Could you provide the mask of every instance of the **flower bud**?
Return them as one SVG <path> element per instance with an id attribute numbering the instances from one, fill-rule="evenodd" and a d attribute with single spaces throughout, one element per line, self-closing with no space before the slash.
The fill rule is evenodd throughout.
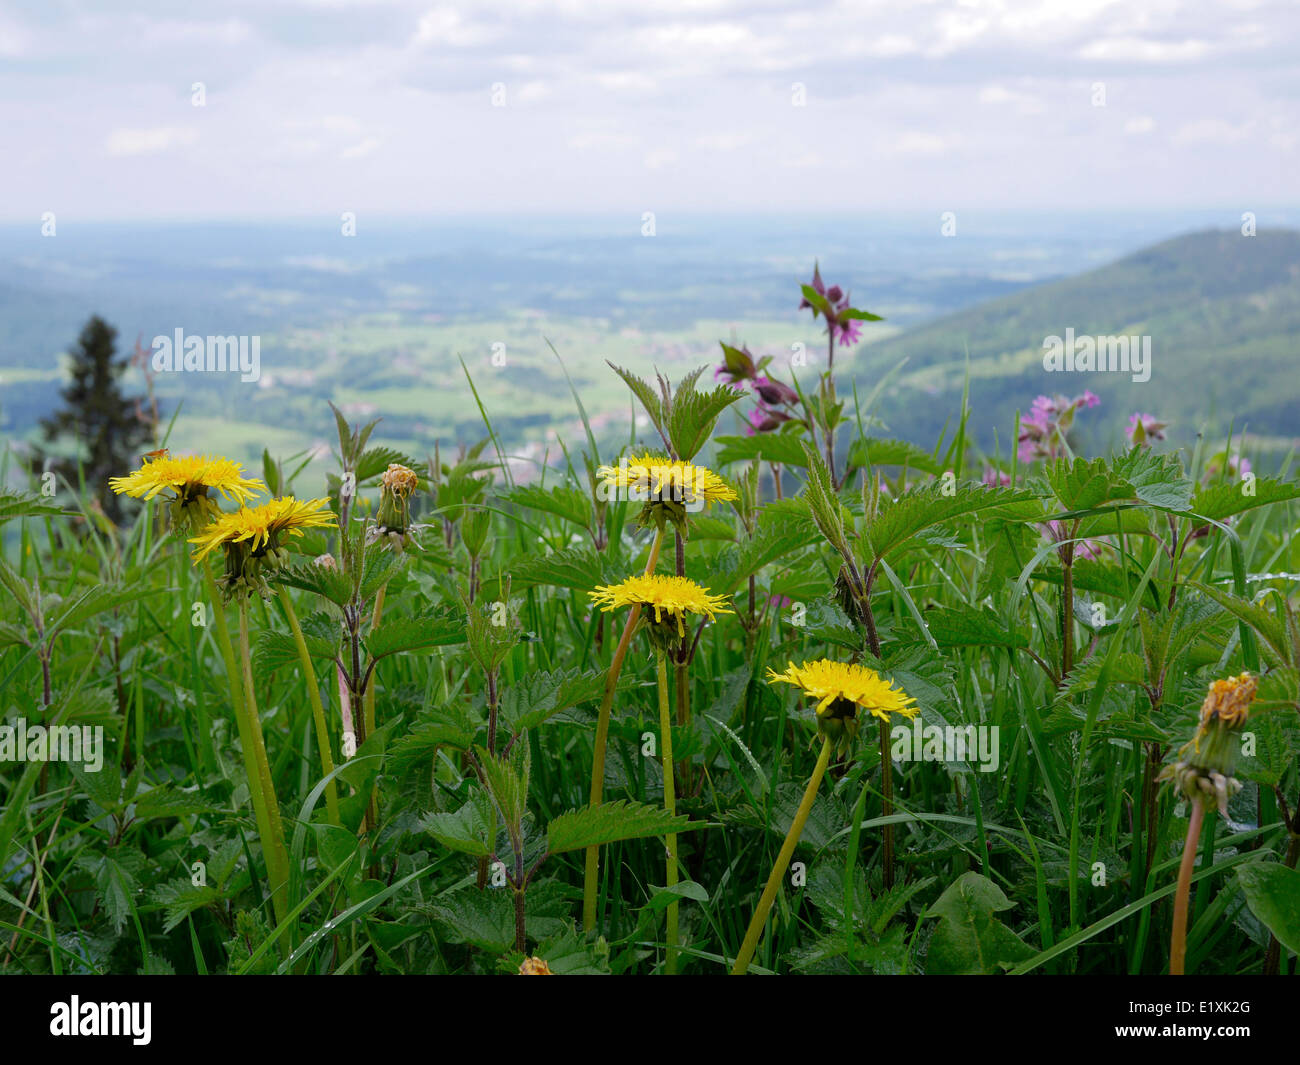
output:
<path id="1" fill-rule="evenodd" d="M 381 478 L 382 483 L 381 498 L 375 522 L 382 533 L 396 533 L 400 538 L 405 535 L 410 525 L 409 508 L 409 498 L 418 485 L 418 477 L 415 472 L 407 467 L 391 463 Z"/>

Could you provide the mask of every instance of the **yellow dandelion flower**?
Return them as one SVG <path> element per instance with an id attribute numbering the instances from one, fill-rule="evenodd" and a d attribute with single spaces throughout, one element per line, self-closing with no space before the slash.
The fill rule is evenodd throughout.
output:
<path id="1" fill-rule="evenodd" d="M 544 959 L 534 956 L 524 958 L 519 968 L 518 975 L 554 975 L 548 964 Z"/>
<path id="2" fill-rule="evenodd" d="M 737 498 L 736 492 L 721 478 L 707 467 L 648 453 L 626 460 L 618 466 L 602 466 L 596 472 L 604 488 L 627 492 L 632 498 L 652 502 L 669 502 L 702 508 L 711 503 L 730 501 Z"/>
<path id="3" fill-rule="evenodd" d="M 674 623 L 679 637 L 685 636 L 684 621 L 687 615 L 698 615 L 712 620 L 720 613 L 734 613 L 725 605 L 727 597 L 711 595 L 706 588 L 687 578 L 662 575 L 633 575 L 616 585 L 600 586 L 588 594 L 594 603 L 602 605 L 602 610 L 607 612 L 622 607 L 639 605 L 648 613 L 653 612 L 653 621 L 657 624 Z"/>
<path id="4" fill-rule="evenodd" d="M 200 561 L 219 545 L 247 544 L 255 555 L 279 548 L 278 536 L 283 533 L 301 537 L 302 529 L 334 527 L 335 515 L 327 509 L 328 499 L 300 501 L 290 496 L 272 500 L 260 506 L 223 514 L 189 542 L 200 545 L 194 553 L 195 562 Z"/>
<path id="5" fill-rule="evenodd" d="M 817 700 L 816 711 L 819 719 L 837 719 L 856 717 L 854 708 L 859 707 L 887 722 L 891 713 L 913 718 L 918 712 L 915 700 L 872 669 L 855 664 L 846 664 L 827 659 L 822 659 L 797 666 L 791 661 L 786 671 L 779 673 L 769 669 L 769 683 L 788 683 L 802 689 L 805 694 Z"/>
<path id="6" fill-rule="evenodd" d="M 225 549 L 226 569 L 219 581 L 227 597 L 248 595 L 254 592 L 263 595 L 271 594 L 261 574 L 264 568 L 279 568 L 288 564 L 289 553 L 279 540 L 284 535 L 300 537 L 303 529 L 333 527 L 336 522 L 335 515 L 326 509 L 329 500 L 319 499 L 304 501 L 285 496 L 259 506 L 222 514 L 189 542 L 198 545 L 193 556 L 195 563 L 200 562 L 219 546 Z"/>
<path id="7" fill-rule="evenodd" d="M 244 476 L 242 464 L 219 456 L 190 456 L 172 457 L 165 453 L 152 452 L 145 459 L 142 467 L 125 476 L 109 478 L 109 486 L 116 493 L 148 501 L 165 492 L 171 495 L 173 520 L 178 526 L 197 525 L 205 518 L 219 513 L 215 499 L 209 494 L 213 489 L 224 497 L 242 505 L 267 489 L 262 481 Z"/>

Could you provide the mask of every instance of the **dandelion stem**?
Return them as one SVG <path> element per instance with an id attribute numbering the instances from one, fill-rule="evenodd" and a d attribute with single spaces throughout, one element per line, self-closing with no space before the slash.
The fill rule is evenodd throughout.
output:
<path id="1" fill-rule="evenodd" d="M 731 975 L 744 975 L 749 967 L 781 881 L 788 867 L 809 815 L 832 753 L 833 741 L 826 738 L 809 782 L 760 899 L 733 967 Z"/>
<path id="2" fill-rule="evenodd" d="M 690 658 L 692 654 L 690 635 L 682 637 L 680 652 L 675 658 L 675 676 L 677 707 L 676 717 L 678 726 L 683 729 L 689 725 L 690 717 L 689 682 L 688 672 Z M 679 530 L 675 534 L 675 553 L 676 575 L 685 578 L 685 538 Z M 680 771 L 684 793 L 691 793 L 693 786 L 691 768 L 687 762 L 683 762 Z"/>
<path id="3" fill-rule="evenodd" d="M 208 597 L 212 605 L 213 624 L 218 648 L 221 654 L 226 671 L 232 708 L 235 718 L 241 746 L 245 755 L 246 768 L 250 768 L 248 761 L 249 753 L 252 749 L 252 741 L 247 732 L 243 706 L 242 681 L 242 671 L 238 668 L 231 641 L 219 590 L 212 575 L 208 562 L 204 559 L 203 570 Z M 259 832 L 263 831 L 260 820 L 263 807 L 260 774 L 251 771 L 247 773 L 251 801 L 259 821 Z"/>
<path id="4" fill-rule="evenodd" d="M 334 770 L 330 737 L 317 679 L 299 622 L 287 589 L 281 585 L 279 596 L 294 638 L 312 710 L 323 776 L 329 778 Z M 333 779 L 328 779 L 325 796 L 330 824 L 337 826 L 341 825 L 336 785 Z"/>
<path id="5" fill-rule="evenodd" d="M 278 802 L 276 798 L 255 698 L 248 633 L 247 602 L 241 599 L 239 613 L 240 627 L 239 632 L 241 660 L 243 664 L 244 718 L 252 749 L 245 749 L 245 757 L 250 777 L 255 771 L 260 778 L 262 814 L 266 829 L 259 828 L 267 863 L 277 923 L 284 924 L 289 916 L 288 892 L 289 878 L 289 861 L 285 846 Z"/>
<path id="6" fill-rule="evenodd" d="M 657 686 L 662 750 L 664 806 L 668 814 L 672 817 L 676 812 L 672 742 L 672 723 L 669 708 L 666 656 L 660 652 L 657 656 Z M 675 901 L 668 904 L 667 913 L 666 953 L 665 970 L 668 975 L 675 975 L 677 968 L 679 903 Z M 678 883 L 677 853 L 677 833 L 668 833 L 667 840 L 666 886 L 670 888 Z"/>
<path id="7" fill-rule="evenodd" d="M 610 715 L 617 683 L 632 635 L 640 616 L 640 605 L 632 607 L 606 676 L 604 693 L 598 715 L 594 750 L 590 797 L 590 806 L 599 806 L 603 799 L 604 770 Z M 588 847 L 585 854 L 583 925 L 585 932 L 594 929 L 596 920 L 596 906 L 599 847 Z M 664 535 L 662 527 L 657 533 L 651 548 L 645 572 L 648 576 L 655 571 Z"/>
<path id="8" fill-rule="evenodd" d="M 893 813 L 892 790 L 892 761 L 890 747 L 889 725 L 885 719 L 879 719 L 879 745 L 881 757 L 882 777 L 882 817 L 889 818 Z M 895 844 L 893 829 L 893 823 L 885 824 L 883 833 L 884 851 L 883 883 L 886 890 L 892 889 L 894 882 Z"/>
<path id="9" fill-rule="evenodd" d="M 1183 975 L 1185 967 L 1186 941 L 1190 884 L 1204 815 L 1204 804 L 1197 800 L 1192 800 L 1189 822 L 1183 850 L 1175 896 L 1171 938 L 1169 975 Z"/>

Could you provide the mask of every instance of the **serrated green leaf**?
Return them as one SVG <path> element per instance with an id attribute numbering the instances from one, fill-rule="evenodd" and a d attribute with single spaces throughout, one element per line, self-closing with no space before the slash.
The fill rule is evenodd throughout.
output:
<path id="1" fill-rule="evenodd" d="M 504 889 L 485 890 L 463 889 L 440 897 L 430 907 L 432 914 L 445 929 L 452 942 L 466 943 L 492 954 L 502 954 L 513 946 L 515 937 L 513 904 L 509 892 Z"/>
<path id="2" fill-rule="evenodd" d="M 708 440 L 720 415 L 726 408 L 740 399 L 743 393 L 730 386 L 719 386 L 707 392 L 696 392 L 692 380 L 679 385 L 674 395 L 667 429 L 669 438 L 678 456 L 684 461 L 690 462 Z"/>
<path id="3" fill-rule="evenodd" d="M 477 857 L 486 857 L 493 853 L 495 841 L 490 839 L 491 829 L 490 800 L 479 790 L 464 805 L 454 812 L 429 814 L 423 819 L 422 826 L 440 843 L 449 849 Z"/>
<path id="4" fill-rule="evenodd" d="M 502 693 L 499 710 L 502 720 L 513 734 L 517 734 L 536 727 L 555 715 L 582 703 L 598 700 L 603 693 L 606 675 L 601 669 L 585 672 L 566 670 L 531 672 L 521 677 Z"/>
<path id="5" fill-rule="evenodd" d="M 927 626 L 935 640 L 940 646 L 999 646 L 1011 648 L 1029 647 L 1028 637 L 1002 621 L 987 607 L 978 609 L 963 606 L 930 610 L 924 615 Z"/>
<path id="6" fill-rule="evenodd" d="M 886 557 L 922 531 L 938 524 L 987 510 L 1034 499 L 1032 492 L 1006 487 L 992 487 L 968 482 L 946 491 L 942 484 L 935 483 L 913 489 L 893 501 L 883 502 L 874 520 L 866 523 L 864 531 L 869 544 L 872 563 Z"/>
<path id="7" fill-rule="evenodd" d="M 684 816 L 670 816 L 662 808 L 629 801 L 622 800 L 593 807 L 585 807 L 562 814 L 550 822 L 547 828 L 547 850 L 551 855 L 624 840 L 688 831 L 692 823 Z"/>
<path id="8" fill-rule="evenodd" d="M 592 518 L 592 499 L 587 493 L 571 485 L 557 485 L 547 489 L 534 485 L 520 485 L 503 494 L 501 498 L 507 503 L 558 517 L 584 530 L 590 525 Z"/>
<path id="9" fill-rule="evenodd" d="M 460 615 L 444 610 L 410 618 L 385 618 L 378 627 L 367 634 L 363 642 L 369 654 L 376 659 L 397 653 L 438 646 L 448 646 L 466 642 L 466 623 Z"/>
<path id="10" fill-rule="evenodd" d="M 12 491 L 0 487 L 0 523 L 17 518 L 50 516 L 54 516 L 66 513 L 61 507 L 44 501 L 36 495 L 23 491 Z"/>
<path id="11" fill-rule="evenodd" d="M 757 433 L 752 436 L 725 435 L 717 437 L 715 441 L 719 448 L 716 460 L 720 467 L 734 462 L 758 460 L 793 467 L 804 467 L 807 463 L 800 433 L 792 431 Z"/>
<path id="12" fill-rule="evenodd" d="M 1215 521 L 1224 521 L 1228 518 L 1254 508 L 1300 498 L 1300 485 L 1271 478 L 1256 478 L 1252 481 L 1244 481 L 1219 484 L 1199 489 L 1192 498 L 1190 509 L 1194 514 Z"/>

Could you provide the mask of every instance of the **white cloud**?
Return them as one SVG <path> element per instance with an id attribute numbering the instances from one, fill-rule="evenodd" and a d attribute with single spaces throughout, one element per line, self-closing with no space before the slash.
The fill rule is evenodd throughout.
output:
<path id="1" fill-rule="evenodd" d="M 33 46 L 34 38 L 25 28 L 0 12 L 0 57 L 9 58 L 19 58 L 27 55 Z"/>
<path id="2" fill-rule="evenodd" d="M 921 132 L 909 131 L 891 141 L 885 141 L 885 153 L 891 155 L 914 156 L 937 156 L 946 154 L 950 146 L 950 141 L 939 135 Z"/>
<path id="3" fill-rule="evenodd" d="M 985 86 L 980 92 L 978 99 L 980 103 L 1011 106 L 1017 113 L 1028 115 L 1041 113 L 1044 109 L 1042 101 L 1032 94 L 1008 89 L 1000 85 Z"/>
<path id="4" fill-rule="evenodd" d="M 370 154 L 382 145 L 382 141 L 372 137 L 363 140 L 344 149 L 340 155 L 340 159 L 351 159 L 362 158 Z"/>
<path id="5" fill-rule="evenodd" d="M 647 154 L 644 159 L 644 164 L 647 169 L 656 170 L 672 166 L 678 162 L 679 156 L 676 151 L 669 149 L 658 149 Z"/>
<path id="6" fill-rule="evenodd" d="M 190 211 L 197 202 L 225 215 L 336 211 L 339 202 L 391 213 L 443 210 L 622 210 L 646 200 L 680 209 L 768 208 L 792 202 L 792 184 L 813 180 L 851 208 L 963 201 L 1062 206 L 1180 196 L 1202 202 L 1247 194 L 1294 201 L 1295 101 L 1300 98 L 1300 10 L 1294 0 L 1225 0 L 1191 5 L 1181 0 L 662 0 L 640 6 L 610 0 L 238 0 L 219 15 L 148 0 L 127 4 L 30 6 L 0 14 L 0 63 L 6 56 L 0 118 L 14 160 L 0 213 L 25 218 L 54 200 L 92 216 Z M 1232 145 L 1232 152 L 1158 152 L 1142 159 L 1149 181 L 1135 186 L 1129 169 L 1100 164 L 1050 182 L 1006 163 L 1030 150 L 1038 157 L 1117 158 L 1158 145 Z M 77 163 L 88 141 L 115 157 L 150 157 L 149 167 L 105 167 L 92 183 Z M 1090 108 L 1087 86 L 1105 81 L 1110 110 Z M 208 107 L 190 107 L 189 85 L 205 82 Z M 381 158 L 359 190 L 355 163 Z M 491 108 L 491 85 L 506 85 L 508 106 Z M 806 107 L 792 107 L 793 83 L 806 86 Z M 738 158 L 747 164 L 743 183 L 735 179 Z"/>
<path id="7" fill-rule="evenodd" d="M 1167 63 L 1187 63 L 1205 57 L 1209 51 L 1209 46 L 1205 40 L 1187 39 L 1175 42 L 1161 41 L 1132 37 L 1098 39 L 1082 47 L 1077 54 L 1084 59 L 1114 62 Z"/>
<path id="8" fill-rule="evenodd" d="M 725 132 L 700 136 L 695 139 L 695 144 L 706 149 L 717 151 L 734 151 L 752 142 L 754 138 L 749 133 Z"/>
<path id="9" fill-rule="evenodd" d="M 178 127 L 157 127 L 153 128 L 117 128 L 109 134 L 106 144 L 108 154 L 114 156 L 132 156 L 158 154 L 177 146 L 192 144 L 197 140 L 197 133 L 193 129 Z"/>
<path id="10" fill-rule="evenodd" d="M 1198 120 L 1182 125 L 1171 138 L 1174 143 L 1180 145 L 1213 144 L 1235 144 L 1247 138 L 1255 125 L 1253 120 L 1235 124 L 1222 119 L 1214 118 Z"/>
<path id="11" fill-rule="evenodd" d="M 488 26 L 469 22 L 454 8 L 444 6 L 427 11 L 418 21 L 415 39 L 417 45 L 429 44 L 457 48 L 465 48 L 484 43 L 494 38 L 497 33 Z"/>

